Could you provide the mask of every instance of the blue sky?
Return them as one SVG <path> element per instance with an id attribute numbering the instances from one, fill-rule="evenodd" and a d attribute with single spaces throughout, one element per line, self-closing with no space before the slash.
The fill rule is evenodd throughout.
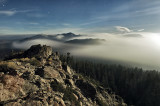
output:
<path id="1" fill-rule="evenodd" d="M 138 31 L 155 32 L 159 32 L 160 14 L 160 0 L 0 0 L 0 34 L 23 34 L 42 33 L 51 34 L 64 32 L 87 33 L 93 33 L 97 32 L 104 33 L 119 31 Z"/>

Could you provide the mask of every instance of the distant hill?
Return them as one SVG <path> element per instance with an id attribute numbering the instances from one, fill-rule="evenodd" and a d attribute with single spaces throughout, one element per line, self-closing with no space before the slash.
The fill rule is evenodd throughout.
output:
<path id="1" fill-rule="evenodd" d="M 53 35 L 48 35 L 40 34 L 32 36 L 18 40 L 18 42 L 25 42 L 30 40 L 43 39 L 53 40 L 60 41 L 65 41 L 69 39 L 74 37 L 78 37 L 82 35 L 77 35 L 73 33 L 69 32 L 70 33 L 65 33 Z"/>
<path id="2" fill-rule="evenodd" d="M 87 45 L 95 45 L 100 44 L 106 41 L 103 39 L 93 39 L 89 38 L 91 39 L 75 39 L 67 41 L 65 42 L 68 43 L 74 44 Z"/>

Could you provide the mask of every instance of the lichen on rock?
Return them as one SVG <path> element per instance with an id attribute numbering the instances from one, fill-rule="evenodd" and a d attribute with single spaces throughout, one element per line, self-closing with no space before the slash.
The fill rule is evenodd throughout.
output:
<path id="1" fill-rule="evenodd" d="M 52 48 L 48 46 L 34 45 L 29 49 L 20 54 L 16 55 L 11 58 L 1 62 L 0 67 L 0 104 L 3 104 L 5 106 L 10 106 L 14 105 L 19 106 L 71 106 L 98 106 L 103 104 L 106 106 L 124 106 L 126 105 L 123 101 L 119 96 L 109 94 L 103 87 L 98 87 L 83 77 L 81 77 L 71 68 L 66 63 L 62 63 L 59 59 L 58 53 L 52 52 Z M 18 58 L 15 56 L 19 56 Z"/>

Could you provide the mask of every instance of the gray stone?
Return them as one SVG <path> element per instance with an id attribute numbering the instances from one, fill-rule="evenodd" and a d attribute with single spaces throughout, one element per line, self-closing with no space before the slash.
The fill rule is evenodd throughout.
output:
<path id="1" fill-rule="evenodd" d="M 33 57 L 42 58 L 48 58 L 52 53 L 52 48 L 49 46 L 43 45 L 42 47 L 39 43 L 39 45 L 34 45 L 29 48 L 31 49 L 28 49 L 28 50 L 24 52 L 23 56 L 25 57 L 29 57 L 29 58 Z"/>
<path id="2" fill-rule="evenodd" d="M 77 88 L 78 86 L 81 90 L 83 95 L 85 95 L 85 97 L 92 98 L 90 99 L 94 100 L 96 95 L 97 91 L 93 84 L 90 83 L 86 81 L 82 80 L 77 80 L 76 82 Z"/>

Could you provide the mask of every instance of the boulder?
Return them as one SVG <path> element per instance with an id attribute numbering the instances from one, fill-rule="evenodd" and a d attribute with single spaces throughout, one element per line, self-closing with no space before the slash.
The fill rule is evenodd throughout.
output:
<path id="1" fill-rule="evenodd" d="M 49 67 L 45 67 L 44 70 L 44 78 L 56 78 L 60 77 L 60 76 L 59 72 L 58 72 L 51 67 L 47 66 Z"/>
<path id="2" fill-rule="evenodd" d="M 59 77 L 60 77 L 60 76 L 59 72 L 53 69 L 54 68 L 50 66 L 46 66 L 48 67 L 38 68 L 35 72 L 35 74 L 48 79 L 49 78 L 55 78 L 55 79 Z"/>
<path id="3" fill-rule="evenodd" d="M 96 95 L 97 91 L 93 84 L 92 84 L 87 81 L 81 80 L 77 80 L 76 83 L 77 87 L 79 87 L 82 92 L 82 93 L 85 97 L 90 98 L 93 100 L 94 100 Z"/>

